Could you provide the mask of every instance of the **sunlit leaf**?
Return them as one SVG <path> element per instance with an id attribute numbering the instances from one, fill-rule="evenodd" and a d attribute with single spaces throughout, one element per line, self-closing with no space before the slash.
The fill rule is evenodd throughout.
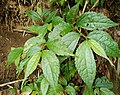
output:
<path id="1" fill-rule="evenodd" d="M 11 51 L 8 55 L 7 61 L 8 65 L 12 64 L 20 55 L 23 51 L 23 48 L 21 47 L 17 48 L 16 48 Z"/>
<path id="2" fill-rule="evenodd" d="M 88 41 L 83 41 L 85 42 L 82 42 L 79 46 L 76 51 L 75 64 L 75 65 L 77 69 L 79 74 L 88 87 L 88 88 L 92 88 L 91 87 L 95 78 L 96 72 L 96 66 L 95 61 L 92 50 L 91 49 L 88 43 Z"/>
<path id="3" fill-rule="evenodd" d="M 42 54 L 42 67 L 43 73 L 45 77 L 51 86 L 56 87 L 56 86 L 58 83 L 58 79 L 60 71 L 60 66 L 59 61 L 55 54 L 54 53 L 54 52 L 48 50 L 44 50 Z"/>
<path id="4" fill-rule="evenodd" d="M 67 86 L 66 88 L 66 92 L 70 95 L 76 95 L 76 93 L 75 89 L 71 86 Z"/>
<path id="5" fill-rule="evenodd" d="M 78 18 L 78 19 L 76 23 L 76 25 L 82 28 L 89 30 L 94 30 L 99 29 L 100 30 L 115 26 L 119 25 L 118 24 L 112 21 L 108 18 L 102 14 L 101 13 L 91 12 L 87 12 L 83 14 Z"/>
<path id="6" fill-rule="evenodd" d="M 65 44 L 64 44 L 59 40 L 54 40 L 52 41 L 48 41 L 47 43 L 47 47 L 51 50 L 58 55 L 67 56 L 73 56 L 73 53 L 69 50 Z"/>
<path id="7" fill-rule="evenodd" d="M 42 9 L 41 8 L 37 6 L 37 12 L 40 16 L 42 13 Z"/>
<path id="8" fill-rule="evenodd" d="M 83 93 L 83 95 L 94 95 L 93 90 L 94 89 L 90 88 L 86 87 Z"/>
<path id="9" fill-rule="evenodd" d="M 49 38 L 49 39 L 53 40 L 61 37 L 60 36 L 60 35 L 63 36 L 72 30 L 72 26 L 70 24 L 63 22 L 61 23 L 60 23 L 57 25 L 55 27 L 52 32 L 50 32 L 48 36 Z"/>
<path id="10" fill-rule="evenodd" d="M 53 20 L 52 18 L 52 22 L 53 26 L 55 26 L 59 24 L 60 23 L 64 22 L 63 18 L 62 18 L 58 16 L 56 16 L 56 18 L 55 16 Z"/>
<path id="11" fill-rule="evenodd" d="M 88 38 L 94 39 L 94 40 L 100 44 L 100 45 L 105 51 L 108 56 L 116 57 L 120 57 L 120 50 L 117 43 L 115 42 L 109 34 L 104 31 L 99 31 L 95 30 L 97 31 L 90 32 L 88 36 Z"/>

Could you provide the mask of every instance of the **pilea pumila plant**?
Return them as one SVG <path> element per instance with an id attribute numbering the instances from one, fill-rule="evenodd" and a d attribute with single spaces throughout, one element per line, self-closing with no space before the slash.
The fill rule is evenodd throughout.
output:
<path id="1" fill-rule="evenodd" d="M 77 72 L 84 82 L 86 86 L 84 88 L 83 95 L 116 95 L 109 89 L 112 89 L 112 83 L 108 81 L 109 80 L 105 77 L 95 79 L 96 73 L 96 64 L 93 52 L 109 61 L 110 65 L 114 68 L 114 65 L 110 60 L 108 56 L 115 57 L 120 57 L 120 51 L 118 45 L 112 38 L 105 30 L 106 28 L 117 26 L 118 24 L 112 21 L 101 13 L 91 12 L 86 12 L 78 17 L 78 16 L 79 8 L 79 3 L 77 3 L 77 4 L 70 8 L 66 15 L 66 18 L 61 18 L 63 17 L 57 16 L 58 10 L 50 11 L 47 9 L 43 11 L 40 7 L 37 7 L 37 11 L 33 11 L 31 10 L 26 12 L 29 17 L 33 20 L 37 20 L 42 21 L 42 25 L 36 24 L 31 26 L 23 27 L 26 29 L 38 35 L 31 38 L 25 42 L 24 47 L 12 48 L 11 51 L 8 56 L 8 65 L 15 63 L 18 73 L 17 71 L 18 75 L 19 76 L 23 70 L 25 73 L 25 75 L 21 86 L 23 93 L 26 92 L 32 93 L 32 95 L 67 95 L 76 95 L 77 91 L 79 91 L 80 86 L 75 86 L 74 83 L 70 83 L 71 78 L 73 78 L 76 72 Z M 39 71 L 38 76 L 38 81 L 37 79 L 34 83 L 28 84 L 26 84 L 26 81 L 29 76 L 37 69 L 37 65 L 41 67 L 42 71 Z M 83 30 L 88 31 L 88 35 L 86 35 L 80 31 Z M 77 20 L 76 17 L 77 17 L 79 18 Z M 74 24 L 72 23 L 75 22 Z"/>

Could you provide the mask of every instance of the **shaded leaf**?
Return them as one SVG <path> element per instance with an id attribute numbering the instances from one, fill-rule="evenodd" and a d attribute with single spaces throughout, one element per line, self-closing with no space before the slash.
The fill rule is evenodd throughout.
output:
<path id="1" fill-rule="evenodd" d="M 49 83 L 48 82 L 44 77 L 41 82 L 41 87 L 42 95 L 46 95 L 49 87 Z"/>
<path id="2" fill-rule="evenodd" d="M 67 16 L 66 17 L 66 21 L 69 23 L 71 23 L 75 20 L 79 10 L 79 4 L 77 4 L 73 6 L 68 12 Z"/>
<path id="3" fill-rule="evenodd" d="M 66 92 L 70 95 L 76 95 L 76 93 L 75 89 L 71 86 L 67 86 L 66 88 Z"/>
<path id="4" fill-rule="evenodd" d="M 79 18 L 76 23 L 76 25 L 82 28 L 89 30 L 94 30 L 99 29 L 100 30 L 115 26 L 119 25 L 118 24 L 112 21 L 108 18 L 102 14 L 101 13 L 91 12 L 87 12 L 83 14 L 79 17 Z"/>
<path id="5" fill-rule="evenodd" d="M 75 0 L 75 2 L 81 5 L 82 7 L 83 5 L 83 1 L 85 0 Z"/>
<path id="6" fill-rule="evenodd" d="M 52 22 L 52 20 L 55 16 L 56 15 L 58 10 L 56 10 L 50 13 L 45 21 L 47 23 L 49 23 L 51 20 Z"/>
<path id="7" fill-rule="evenodd" d="M 60 23 L 57 25 L 55 27 L 52 32 L 49 33 L 48 38 L 52 40 L 59 38 L 60 38 L 60 35 L 63 36 L 72 30 L 72 26 L 70 24 L 63 22 L 61 23 Z"/>
<path id="8" fill-rule="evenodd" d="M 96 66 L 95 61 L 91 48 L 90 49 L 89 45 L 87 41 L 83 41 L 85 42 L 82 42 L 79 46 L 76 51 L 75 64 L 75 65 L 77 69 L 79 74 L 88 87 L 88 88 L 92 88 L 91 87 L 95 78 L 96 72 Z"/>
<path id="9" fill-rule="evenodd" d="M 56 18 L 55 16 L 53 20 L 52 18 L 52 22 L 53 26 L 55 26 L 59 24 L 60 23 L 64 22 L 63 18 L 62 18 L 58 16 L 56 16 Z"/>
<path id="10" fill-rule="evenodd" d="M 105 51 L 108 56 L 116 57 L 120 57 L 120 50 L 117 43 L 115 42 L 109 34 L 104 31 L 99 31 L 95 30 L 97 31 L 90 32 L 88 36 L 88 38 L 94 39 L 94 40 L 100 44 L 100 45 Z"/>
<path id="11" fill-rule="evenodd" d="M 56 86 L 58 83 L 58 79 L 60 71 L 60 66 L 59 61 L 55 54 L 51 51 L 47 50 L 44 50 L 42 54 L 42 67 L 43 73 L 45 77 L 49 83 L 52 87 L 56 87 Z"/>
<path id="12" fill-rule="evenodd" d="M 67 56 L 73 56 L 72 52 L 68 49 L 66 45 L 64 45 L 61 41 L 56 39 L 57 40 L 49 41 L 46 43 L 48 48 L 58 55 Z"/>
<path id="13" fill-rule="evenodd" d="M 7 61 L 8 65 L 12 64 L 20 55 L 23 51 L 23 48 L 21 47 L 17 48 L 16 48 L 11 51 L 8 55 Z"/>
<path id="14" fill-rule="evenodd" d="M 106 88 L 100 88 L 100 90 L 103 94 L 101 95 L 115 95 L 113 92 Z"/>
<path id="15" fill-rule="evenodd" d="M 97 78 L 95 82 L 96 87 L 101 87 L 111 89 L 113 88 L 113 86 L 112 82 L 109 82 L 107 78 L 104 76 L 101 78 Z"/>
<path id="16" fill-rule="evenodd" d="M 40 16 L 34 11 L 30 10 L 25 13 L 33 20 L 40 20 L 41 19 Z"/>

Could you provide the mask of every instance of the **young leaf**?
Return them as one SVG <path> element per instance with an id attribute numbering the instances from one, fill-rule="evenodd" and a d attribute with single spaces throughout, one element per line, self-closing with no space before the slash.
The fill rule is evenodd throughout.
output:
<path id="1" fill-rule="evenodd" d="M 39 53 L 37 53 L 32 56 L 28 62 L 27 65 L 25 72 L 25 77 L 22 84 L 22 86 L 24 82 L 27 78 L 37 67 L 41 54 L 41 52 Z"/>
<path id="2" fill-rule="evenodd" d="M 92 87 L 90 88 L 86 87 L 83 93 L 83 95 L 94 95 Z"/>
<path id="3" fill-rule="evenodd" d="M 101 93 L 103 93 L 103 95 L 115 95 L 113 92 L 106 88 L 100 88 Z"/>
<path id="4" fill-rule="evenodd" d="M 52 22 L 53 26 L 55 26 L 59 24 L 60 23 L 64 22 L 63 18 L 62 18 L 58 16 L 56 16 L 56 18 L 55 16 L 53 20 L 52 18 Z"/>
<path id="5" fill-rule="evenodd" d="M 76 25 L 82 28 L 89 30 L 94 30 L 99 29 L 100 30 L 115 26 L 119 25 L 118 24 L 112 21 L 108 18 L 102 14 L 101 13 L 91 12 L 87 12 L 83 14 L 79 17 L 79 18 L 76 23 Z"/>
<path id="6" fill-rule="evenodd" d="M 97 87 L 101 87 L 111 89 L 113 88 L 113 86 L 112 82 L 109 82 L 107 78 L 104 76 L 101 78 L 97 78 L 95 82 L 95 86 Z"/>
<path id="7" fill-rule="evenodd" d="M 108 56 L 116 57 L 120 57 L 120 50 L 117 43 L 115 42 L 109 34 L 104 31 L 99 31 L 95 30 L 95 31 L 89 33 L 88 38 L 94 39 L 97 43 L 98 42 L 105 51 Z"/>
<path id="8" fill-rule="evenodd" d="M 42 67 L 43 73 L 45 77 L 49 83 L 52 87 L 56 87 L 58 83 L 58 79 L 60 71 L 60 66 L 59 61 L 55 54 L 54 53 L 54 52 L 48 50 L 44 50 L 42 54 Z"/>
<path id="9" fill-rule="evenodd" d="M 67 91 L 68 95 L 76 95 L 76 93 L 75 89 L 71 86 L 67 86 L 66 89 L 66 93 Z"/>
<path id="10" fill-rule="evenodd" d="M 79 33 L 73 32 L 71 32 L 62 37 L 62 42 L 73 52 L 75 49 L 80 38 L 80 37 Z"/>
<path id="11" fill-rule="evenodd" d="M 112 66 L 115 66 L 113 64 L 109 59 L 106 54 L 104 50 L 99 44 L 99 42 L 98 44 L 95 40 L 91 39 L 92 40 L 88 40 L 90 46 L 93 50 L 94 52 L 100 56 L 104 57 L 105 58 L 109 61 Z"/>
<path id="12" fill-rule="evenodd" d="M 17 48 L 16 48 L 11 51 L 8 55 L 7 61 L 8 65 L 12 64 L 20 55 L 23 51 L 23 48 L 21 47 Z"/>
<path id="13" fill-rule="evenodd" d="M 66 17 L 66 21 L 69 23 L 71 23 L 75 20 L 79 10 L 79 4 L 77 4 L 73 6 L 68 12 L 67 16 Z"/>
<path id="14" fill-rule="evenodd" d="M 49 33 L 48 38 L 52 40 L 59 38 L 60 38 L 60 35 L 63 36 L 72 30 L 72 26 L 69 24 L 65 22 L 63 22 L 59 24 L 55 26 L 55 27 L 52 32 Z"/>
<path id="15" fill-rule="evenodd" d="M 48 48 L 58 55 L 65 56 L 73 56 L 73 53 L 68 49 L 66 45 L 61 42 L 62 41 L 55 39 L 57 40 L 49 41 L 46 43 Z"/>
<path id="16" fill-rule="evenodd" d="M 30 10 L 25 13 L 33 20 L 40 20 L 41 19 L 40 16 L 34 11 Z"/>
<path id="17" fill-rule="evenodd" d="M 79 74 L 88 87 L 89 88 L 91 88 L 94 80 L 95 79 L 96 71 L 96 66 L 95 61 L 92 50 L 91 49 L 89 46 L 88 41 L 83 41 L 85 42 L 82 42 L 79 46 L 76 51 L 75 64 L 75 65 L 77 69 Z"/>
<path id="18" fill-rule="evenodd" d="M 58 10 L 54 10 L 56 11 L 51 12 L 45 21 L 47 23 L 49 23 L 51 20 L 52 22 L 52 20 L 55 16 L 56 15 Z"/>
<path id="19" fill-rule="evenodd" d="M 41 87 L 42 95 L 46 95 L 47 91 L 48 91 L 49 85 L 48 81 L 47 81 L 44 77 L 41 82 Z"/>
<path id="20" fill-rule="evenodd" d="M 42 9 L 41 8 L 37 6 L 37 12 L 40 16 L 42 13 Z"/>

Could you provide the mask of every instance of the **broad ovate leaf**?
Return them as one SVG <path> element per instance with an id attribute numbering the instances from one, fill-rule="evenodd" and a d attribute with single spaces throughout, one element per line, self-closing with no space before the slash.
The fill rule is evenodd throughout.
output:
<path id="1" fill-rule="evenodd" d="M 75 32 L 71 32 L 62 37 L 62 42 L 73 52 L 75 49 L 80 38 L 80 34 Z"/>
<path id="2" fill-rule="evenodd" d="M 37 52 L 39 53 L 34 54 L 30 59 L 27 64 L 27 66 L 25 72 L 25 77 L 22 84 L 24 83 L 24 82 L 31 73 L 34 73 L 32 72 L 36 69 L 41 56 L 41 52 Z"/>
<path id="3" fill-rule="evenodd" d="M 58 16 L 56 16 L 56 18 L 55 16 L 53 20 L 52 18 L 52 22 L 53 26 L 55 26 L 59 24 L 60 23 L 64 22 L 63 18 L 62 18 Z"/>
<path id="4" fill-rule="evenodd" d="M 25 13 L 33 20 L 40 20 L 41 19 L 40 16 L 34 11 L 30 10 Z"/>
<path id="5" fill-rule="evenodd" d="M 66 88 L 66 91 L 68 95 L 76 95 L 76 91 L 75 91 L 74 87 L 68 85 Z"/>
<path id="6" fill-rule="evenodd" d="M 113 92 L 106 88 L 100 88 L 101 95 L 115 95 Z"/>
<path id="7" fill-rule="evenodd" d="M 62 43 L 64 42 L 59 41 L 61 40 L 55 39 L 57 40 L 49 41 L 46 43 L 48 48 L 54 52 L 55 54 L 63 56 L 73 56 L 73 53 L 69 50 L 65 44 Z"/>
<path id="8" fill-rule="evenodd" d="M 112 38 L 109 34 L 104 31 L 100 31 L 96 30 L 94 31 L 89 33 L 88 38 L 94 39 L 94 40 L 100 44 L 100 45 L 105 51 L 108 57 L 109 56 L 116 57 L 120 57 L 120 50 L 118 45 Z"/>
<path id="9" fill-rule="evenodd" d="M 112 21 L 108 18 L 102 14 L 101 13 L 91 12 L 87 12 L 83 14 L 82 14 L 78 19 L 76 23 L 77 26 L 88 30 L 97 30 L 95 29 L 101 30 L 111 27 L 119 25 L 118 24 Z"/>
<path id="10" fill-rule="evenodd" d="M 55 54 L 53 54 L 55 53 L 49 50 L 44 50 L 42 54 L 42 67 L 43 73 L 45 77 L 49 83 L 52 87 L 56 87 L 56 86 L 58 83 L 58 79 L 60 71 L 60 66 L 59 61 Z"/>
<path id="11" fill-rule="evenodd" d="M 20 55 L 23 51 L 23 48 L 21 47 L 17 48 L 16 48 L 12 50 L 11 51 L 8 55 L 7 61 L 8 65 L 12 64 Z"/>
<path id="12" fill-rule="evenodd" d="M 69 23 L 71 23 L 75 20 L 79 10 L 79 4 L 77 4 L 73 6 L 68 12 L 67 16 L 66 17 L 66 21 Z"/>
<path id="13" fill-rule="evenodd" d="M 42 95 L 46 95 L 49 87 L 49 83 L 48 82 L 44 77 L 41 82 L 41 87 Z"/>
<path id="14" fill-rule="evenodd" d="M 56 25 L 52 32 L 49 33 L 48 38 L 52 40 L 60 38 L 60 35 L 63 36 L 72 30 L 72 26 L 69 24 L 65 22 L 61 22 L 63 23 L 58 23 L 60 24 Z"/>
<path id="15" fill-rule="evenodd" d="M 83 93 L 83 95 L 94 95 L 94 93 L 92 87 L 90 88 L 86 87 Z"/>
<path id="16" fill-rule="evenodd" d="M 87 40 L 83 42 L 79 45 L 79 46 L 76 51 L 75 64 L 76 67 L 79 74 L 88 87 L 91 88 L 94 80 L 95 79 L 96 71 L 96 66 L 94 56 L 92 51 Z"/>

